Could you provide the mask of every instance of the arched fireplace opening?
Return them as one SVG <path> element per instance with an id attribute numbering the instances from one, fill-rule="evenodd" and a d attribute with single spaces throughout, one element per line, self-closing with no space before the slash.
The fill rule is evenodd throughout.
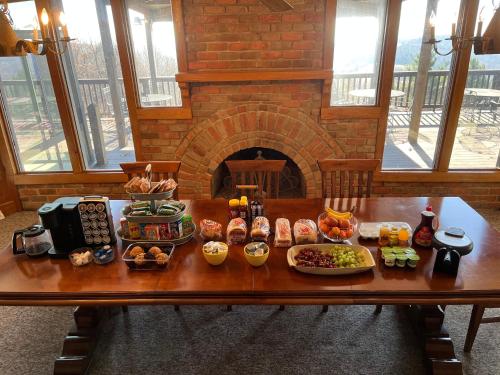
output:
<path id="1" fill-rule="evenodd" d="M 300 169 L 294 161 L 282 152 L 268 148 L 253 147 L 244 149 L 230 155 L 217 167 L 212 176 L 212 186 L 211 184 L 212 197 L 217 198 L 224 198 L 228 199 L 232 196 L 231 185 L 231 180 L 229 171 L 224 161 L 229 160 L 252 160 L 261 158 L 271 160 L 287 160 L 283 172 L 280 177 L 280 198 L 302 198 L 306 197 L 306 191 L 304 177 Z"/>

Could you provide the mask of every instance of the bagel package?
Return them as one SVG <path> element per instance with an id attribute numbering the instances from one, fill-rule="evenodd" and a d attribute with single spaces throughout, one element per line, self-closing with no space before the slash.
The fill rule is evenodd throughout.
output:
<path id="1" fill-rule="evenodd" d="M 311 244 L 316 243 L 317 239 L 317 227 L 315 222 L 309 219 L 298 219 L 294 224 L 293 231 L 296 245 L 303 244 Z"/>
<path id="2" fill-rule="evenodd" d="M 229 223 L 227 229 L 227 242 L 229 245 L 238 244 L 244 244 L 246 239 L 247 231 L 247 226 L 245 220 L 241 218 L 233 218 Z"/>
<path id="3" fill-rule="evenodd" d="M 252 225 L 251 233 L 250 233 L 252 241 L 260 241 L 267 242 L 268 238 L 270 234 L 270 226 L 269 221 L 266 217 L 260 216 L 258 216 L 253 220 Z"/>

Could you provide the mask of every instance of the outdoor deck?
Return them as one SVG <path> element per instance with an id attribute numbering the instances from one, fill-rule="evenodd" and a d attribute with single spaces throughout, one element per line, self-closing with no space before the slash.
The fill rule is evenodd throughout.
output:
<path id="1" fill-rule="evenodd" d="M 400 113 L 391 113 L 387 132 L 383 162 L 383 169 L 432 169 L 435 149 L 441 118 L 441 111 L 427 111 L 422 114 L 418 143 L 413 145 L 408 142 L 409 124 L 409 115 Z M 473 123 L 469 113 L 461 114 L 457 131 L 455 145 L 450 164 L 450 169 L 474 169 L 483 168 L 490 169 L 498 166 L 498 158 L 500 146 L 500 114 L 495 115 L 491 112 L 482 112 L 480 118 L 476 113 Z"/>

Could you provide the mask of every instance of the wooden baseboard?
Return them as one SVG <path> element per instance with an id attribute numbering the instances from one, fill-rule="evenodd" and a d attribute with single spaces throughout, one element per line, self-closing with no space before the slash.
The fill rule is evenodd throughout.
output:
<path id="1" fill-rule="evenodd" d="M 0 203 L 0 211 L 6 216 L 10 215 L 18 211 L 18 209 L 16 203 L 13 201 L 7 201 L 9 202 Z"/>

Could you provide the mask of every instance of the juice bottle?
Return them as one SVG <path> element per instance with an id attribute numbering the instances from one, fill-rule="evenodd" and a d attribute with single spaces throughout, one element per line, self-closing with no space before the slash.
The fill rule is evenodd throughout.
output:
<path id="1" fill-rule="evenodd" d="M 397 246 L 399 242 L 399 237 L 398 228 L 395 226 L 394 225 L 391 229 L 389 236 L 389 245 L 392 246 Z"/>
<path id="2" fill-rule="evenodd" d="M 384 223 L 380 226 L 379 234 L 379 238 L 378 242 L 379 246 L 383 247 L 384 246 L 388 246 L 389 244 L 389 239 L 390 229 L 388 224 Z"/>
<path id="3" fill-rule="evenodd" d="M 409 231 L 407 227 L 406 226 L 402 226 L 399 230 L 398 237 L 399 242 L 399 246 L 404 247 L 408 247 L 409 245 Z"/>

